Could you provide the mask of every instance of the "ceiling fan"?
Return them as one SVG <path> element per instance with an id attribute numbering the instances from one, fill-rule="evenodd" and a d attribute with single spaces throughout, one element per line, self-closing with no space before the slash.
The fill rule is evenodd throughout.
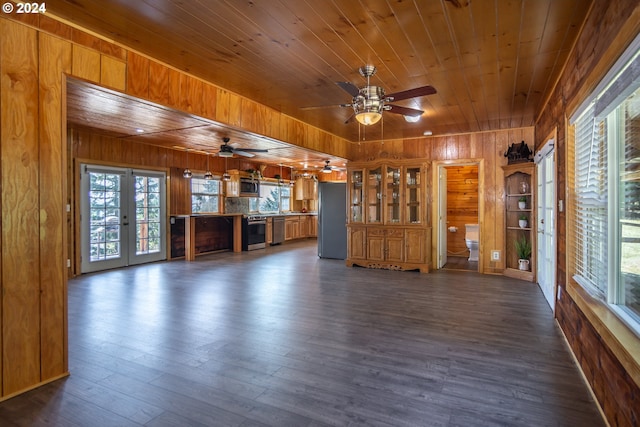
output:
<path id="1" fill-rule="evenodd" d="M 253 157 L 256 155 L 252 153 L 265 153 L 269 151 L 266 149 L 255 149 L 249 148 L 237 149 L 229 144 L 230 138 L 228 137 L 223 137 L 223 143 L 220 147 L 218 154 L 219 157 L 231 157 L 235 154 L 246 157 Z"/>
<path id="2" fill-rule="evenodd" d="M 339 104 L 340 107 L 352 107 L 353 113 L 344 123 L 348 123 L 354 116 L 358 122 L 364 125 L 372 125 L 376 123 L 381 119 L 383 110 L 391 113 L 400 114 L 406 117 L 418 117 L 424 113 L 424 111 L 400 106 L 392 104 L 390 102 L 403 100 L 427 95 L 436 94 L 436 89 L 429 85 L 406 90 L 385 95 L 384 88 L 370 84 L 370 79 L 377 71 L 376 67 L 372 65 L 366 65 L 359 68 L 359 73 L 368 80 L 366 86 L 359 88 L 351 82 L 337 82 L 335 83 L 352 96 L 352 103 Z M 308 109 L 317 108 L 319 107 L 306 107 Z"/>

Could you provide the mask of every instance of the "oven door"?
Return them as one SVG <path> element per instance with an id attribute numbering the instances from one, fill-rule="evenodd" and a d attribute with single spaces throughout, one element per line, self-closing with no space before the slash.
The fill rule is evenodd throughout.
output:
<path id="1" fill-rule="evenodd" d="M 242 230 L 243 231 L 242 246 L 243 250 L 247 251 L 265 248 L 266 246 L 266 219 L 253 220 L 244 218 Z"/>

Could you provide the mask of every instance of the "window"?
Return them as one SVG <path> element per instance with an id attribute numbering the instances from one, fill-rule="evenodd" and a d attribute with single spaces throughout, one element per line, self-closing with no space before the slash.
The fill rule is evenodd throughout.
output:
<path id="1" fill-rule="evenodd" d="M 219 179 L 206 180 L 200 177 L 193 177 L 191 180 L 192 213 L 216 213 L 220 212 L 220 195 L 221 183 Z"/>
<path id="2" fill-rule="evenodd" d="M 290 211 L 290 198 L 291 190 L 289 186 L 283 186 L 273 183 L 262 181 L 260 185 L 260 198 L 250 198 L 250 211 L 264 213 L 278 213 Z"/>
<path id="3" fill-rule="evenodd" d="M 573 214 L 570 224 L 575 243 L 573 266 L 576 281 L 593 295 L 605 302 L 631 327 L 640 333 L 640 58 L 640 37 L 622 57 L 592 95 L 581 107 L 573 120 L 575 134 L 573 180 L 575 194 L 572 203 Z"/>

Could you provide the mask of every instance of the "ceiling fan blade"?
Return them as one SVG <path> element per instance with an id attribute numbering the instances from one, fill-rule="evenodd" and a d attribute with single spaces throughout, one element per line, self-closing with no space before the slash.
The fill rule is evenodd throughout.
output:
<path id="1" fill-rule="evenodd" d="M 385 107 L 389 109 L 387 110 L 391 113 L 394 113 L 403 115 L 408 116 L 418 116 L 422 115 L 425 111 L 404 107 L 390 104 L 386 104 Z"/>
<path id="2" fill-rule="evenodd" d="M 351 122 L 355 116 L 355 112 L 353 113 L 345 120 L 344 124 L 347 124 Z"/>
<path id="3" fill-rule="evenodd" d="M 247 148 L 243 148 L 239 149 L 234 149 L 234 152 L 240 151 L 256 153 L 267 153 L 268 151 L 267 149 L 263 149 Z"/>
<path id="4" fill-rule="evenodd" d="M 353 97 L 356 97 L 359 93 L 359 88 L 352 83 L 350 82 L 337 82 L 335 83 L 339 86 Z"/>
<path id="5" fill-rule="evenodd" d="M 235 154 L 246 157 L 253 157 L 256 155 L 245 151 L 239 150 L 233 150 L 233 154 Z"/>
<path id="6" fill-rule="evenodd" d="M 301 107 L 299 108 L 302 110 L 307 110 L 322 109 L 326 108 L 343 107 L 351 107 L 351 104 L 334 104 L 332 105 L 313 106 Z"/>
<path id="7" fill-rule="evenodd" d="M 397 101 L 417 97 L 434 94 L 436 93 L 436 89 L 428 85 L 420 87 L 399 92 L 388 94 L 386 97 L 387 100 L 392 101 Z"/>

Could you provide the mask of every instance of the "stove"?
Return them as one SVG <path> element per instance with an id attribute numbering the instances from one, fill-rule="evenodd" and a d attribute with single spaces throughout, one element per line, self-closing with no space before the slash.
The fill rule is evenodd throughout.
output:
<path id="1" fill-rule="evenodd" d="M 262 215 L 248 215 L 243 217 L 242 226 L 242 250 L 247 251 L 266 248 L 266 216 Z"/>

